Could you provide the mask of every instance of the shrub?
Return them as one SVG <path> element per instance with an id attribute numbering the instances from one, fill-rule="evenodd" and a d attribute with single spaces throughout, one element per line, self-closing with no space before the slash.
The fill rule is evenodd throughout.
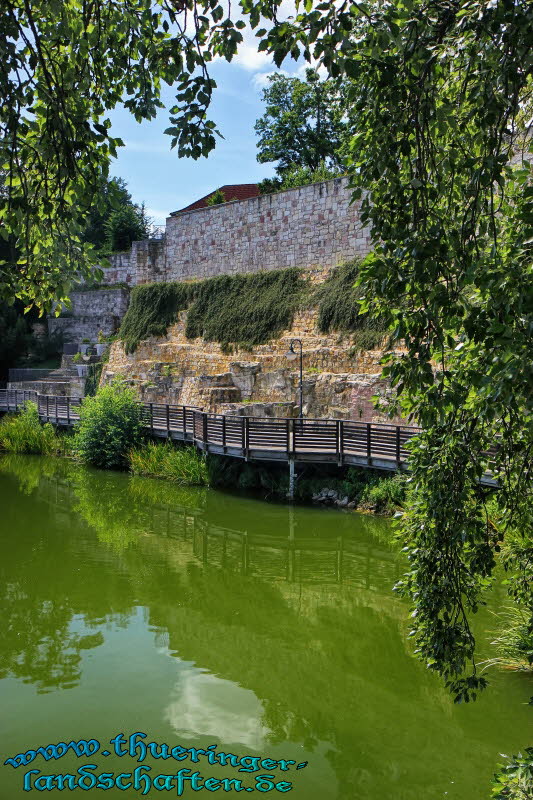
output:
<path id="1" fill-rule="evenodd" d="M 86 397 L 80 408 L 80 420 L 77 424 L 73 445 L 74 451 L 83 462 L 100 468 L 123 469 L 128 467 L 128 452 L 140 443 L 142 435 L 141 408 L 132 389 L 114 384 L 100 389 L 95 397 Z"/>
<path id="2" fill-rule="evenodd" d="M 5 416 L 0 422 L 0 450 L 15 453 L 52 455 L 64 451 L 62 439 L 56 432 L 50 423 L 41 424 L 36 403 L 28 402 L 22 412 L 18 414 Z"/>
<path id="3" fill-rule="evenodd" d="M 84 392 L 85 396 L 95 396 L 98 390 L 100 379 L 104 363 L 103 359 L 101 362 L 89 365 L 88 375 L 85 381 Z"/>
<path id="4" fill-rule="evenodd" d="M 161 443 L 148 442 L 142 446 L 132 449 L 129 454 L 129 463 L 132 474 L 163 478 L 182 486 L 208 486 L 208 477 L 205 459 L 193 446 L 178 447 L 170 443 Z"/>
<path id="5" fill-rule="evenodd" d="M 169 327 L 176 321 L 178 311 L 186 309 L 191 300 L 194 284 L 176 283 L 163 282 L 134 287 L 131 293 L 130 305 L 127 312 L 122 321 L 119 334 L 127 353 L 131 353 L 135 351 L 141 341 L 153 336 L 165 336 Z"/>
<path id="6" fill-rule="evenodd" d="M 393 513 L 396 508 L 400 507 L 404 504 L 406 496 L 406 476 L 397 474 L 389 478 L 373 478 L 364 486 L 359 499 L 359 506 L 364 509 L 369 508 L 374 510 L 378 513 Z"/>

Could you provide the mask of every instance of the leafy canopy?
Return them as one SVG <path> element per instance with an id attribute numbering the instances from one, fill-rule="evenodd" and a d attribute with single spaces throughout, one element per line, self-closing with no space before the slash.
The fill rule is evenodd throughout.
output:
<path id="1" fill-rule="evenodd" d="M 342 166 L 342 146 L 346 138 L 346 123 L 343 118 L 344 114 L 343 89 L 331 80 L 322 80 L 314 69 L 306 69 L 305 80 L 280 73 L 274 73 L 268 76 L 269 85 L 263 90 L 262 98 L 266 105 L 265 113 L 256 121 L 255 130 L 258 136 L 258 152 L 257 159 L 260 163 L 277 162 L 276 171 L 281 179 L 285 172 L 300 167 L 315 173 L 321 166 L 338 169 Z"/>
<path id="2" fill-rule="evenodd" d="M 473 699 L 486 682 L 475 666 L 475 640 L 469 623 L 491 581 L 500 538 L 513 529 L 520 539 L 504 562 L 513 572 L 509 590 L 533 618 L 532 564 L 533 386 L 533 303 L 532 274 L 533 198 L 530 127 L 533 68 L 533 5 L 525 0 L 401 0 L 397 2 L 300 2 L 291 21 L 277 20 L 279 2 L 242 0 L 252 26 L 259 26 L 261 14 L 273 24 L 258 31 L 260 49 L 271 53 L 279 66 L 288 55 L 320 63 L 333 79 L 348 79 L 347 114 L 350 131 L 348 166 L 356 196 L 362 197 L 362 220 L 371 226 L 375 252 L 360 270 L 361 309 L 387 320 L 394 342 L 406 344 L 402 356 L 389 355 L 385 370 L 397 392 L 399 411 L 417 420 L 425 430 L 413 447 L 411 461 L 414 501 L 400 525 L 411 567 L 401 587 L 413 600 L 413 633 L 420 658 L 443 677 L 458 701 Z M 498 483 L 503 526 L 496 532 L 484 510 L 478 481 L 488 468 Z"/>
<path id="3" fill-rule="evenodd" d="M 142 207 L 134 203 L 125 181 L 121 178 L 115 177 L 106 180 L 102 180 L 91 206 L 82 237 L 84 241 L 90 243 L 101 253 L 119 251 L 122 245 L 126 245 L 121 249 L 127 249 L 130 242 L 136 239 L 142 239 L 148 236 L 148 221 Z M 115 241 L 123 237 L 122 230 L 126 231 L 126 243 Z M 127 235 L 129 230 L 136 236 Z M 120 219 L 125 220 L 121 225 Z M 111 226 L 111 235 L 108 233 Z"/>
<path id="4" fill-rule="evenodd" d="M 2 4 L 2 34 L 0 42 L 0 168 L 6 172 L 4 189 L 0 194 L 0 234 L 10 251 L 0 264 L 0 300 L 12 301 L 15 296 L 44 309 L 68 295 L 73 277 L 88 275 L 97 255 L 83 237 L 86 216 L 122 141 L 111 134 L 108 113 L 122 102 L 138 122 L 153 118 L 161 105 L 161 83 L 176 85 L 176 104 L 170 111 L 170 125 L 166 131 L 179 156 L 201 157 L 215 146 L 216 126 L 205 114 L 215 85 L 206 68 L 213 55 L 232 58 L 241 39 L 242 20 L 232 21 L 217 0 L 159 0 L 103 0 L 97 3 L 82 3 L 77 0 L 34 0 L 30 3 L 8 0 Z"/>

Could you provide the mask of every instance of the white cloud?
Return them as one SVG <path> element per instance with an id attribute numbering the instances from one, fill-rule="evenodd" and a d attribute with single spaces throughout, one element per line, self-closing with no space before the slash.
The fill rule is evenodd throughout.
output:
<path id="1" fill-rule="evenodd" d="M 291 74 L 284 70 L 269 70 L 271 71 L 258 73 L 252 77 L 252 83 L 255 89 L 259 91 L 265 89 L 269 84 L 269 76 L 276 74 L 280 74 L 288 76 Z"/>
<path id="2" fill-rule="evenodd" d="M 197 738 L 201 736 L 209 737 L 216 741 L 242 745 L 256 751 L 262 751 L 267 736 L 270 732 L 262 722 L 264 711 L 262 704 L 251 690 L 246 689 L 231 681 L 200 671 L 194 667 L 188 666 L 180 671 L 179 679 L 175 687 L 172 700 L 166 708 L 165 718 L 180 737 Z"/>
<path id="3" fill-rule="evenodd" d="M 258 52 L 258 41 L 252 43 L 243 42 L 239 47 L 238 52 L 234 58 L 233 62 L 249 71 L 256 71 L 262 69 L 266 66 L 273 66 L 272 57 L 264 52 Z"/>
<path id="4" fill-rule="evenodd" d="M 277 74 L 304 79 L 307 68 L 313 67 L 316 68 L 321 78 L 326 78 L 328 74 L 326 68 L 322 66 L 317 67 L 316 62 L 312 63 L 304 62 L 299 65 L 295 70 L 291 71 L 280 69 L 270 70 L 267 72 L 260 72 L 254 75 L 252 79 L 252 84 L 257 91 L 261 91 L 269 85 L 269 76 Z"/>

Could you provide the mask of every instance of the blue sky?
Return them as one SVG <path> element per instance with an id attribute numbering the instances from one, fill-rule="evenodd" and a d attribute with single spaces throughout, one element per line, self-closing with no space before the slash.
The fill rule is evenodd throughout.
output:
<path id="1" fill-rule="evenodd" d="M 114 135 L 122 138 L 125 143 L 111 169 L 112 174 L 124 178 L 135 202 L 144 202 L 156 225 L 164 224 L 167 215 L 224 184 L 257 182 L 274 174 L 274 164 L 259 164 L 256 159 L 256 137 L 253 125 L 265 108 L 261 100 L 261 91 L 266 82 L 266 75 L 276 70 L 265 56 L 257 52 L 253 44 L 246 44 L 239 56 L 230 63 L 219 61 L 212 64 L 210 71 L 218 85 L 210 114 L 225 138 L 219 140 L 215 150 L 206 160 L 178 159 L 177 150 L 170 150 L 170 137 L 162 133 L 169 124 L 167 110 L 161 110 L 156 120 L 139 125 L 125 109 L 117 109 L 111 116 Z M 162 100 L 168 108 L 175 104 L 174 92 L 170 87 L 165 87 Z M 297 72 L 297 66 L 293 62 L 286 64 L 286 71 Z"/>

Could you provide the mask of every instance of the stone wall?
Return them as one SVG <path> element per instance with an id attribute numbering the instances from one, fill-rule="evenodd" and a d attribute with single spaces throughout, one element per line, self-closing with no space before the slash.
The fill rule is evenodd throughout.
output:
<path id="1" fill-rule="evenodd" d="M 118 329 L 122 318 L 126 312 L 129 302 L 129 290 L 121 288 L 122 289 L 110 289 L 83 291 L 71 293 L 72 309 L 71 314 L 67 316 L 55 317 L 51 316 L 48 320 L 48 328 L 50 333 L 61 332 L 68 343 L 80 343 L 84 338 L 96 342 L 100 331 L 107 336 L 114 334 Z"/>
<path id="2" fill-rule="evenodd" d="M 115 289 L 109 289 L 101 290 L 93 290 L 78 292 L 72 292 L 70 296 L 72 307 L 72 314 L 76 316 L 97 316 L 110 315 L 122 318 L 127 310 L 129 302 L 129 291 L 123 288 Z"/>
<path id="3" fill-rule="evenodd" d="M 307 309 L 296 315 L 292 328 L 268 344 L 255 347 L 252 351 L 238 350 L 228 354 L 223 352 L 218 344 L 200 339 L 190 340 L 185 337 L 186 312 L 181 312 L 177 323 L 171 327 L 165 338 L 153 338 L 141 343 L 134 354 L 127 355 L 119 341 L 112 344 L 109 361 L 102 376 L 103 384 L 120 375 L 136 388 L 139 398 L 146 402 L 173 403 L 200 407 L 213 412 L 262 416 L 296 416 L 298 412 L 298 362 L 287 360 L 286 355 L 292 337 L 301 337 L 303 344 L 304 388 L 304 414 L 309 417 L 330 417 L 370 421 L 384 420 L 373 408 L 372 395 L 387 392 L 387 385 L 379 378 L 381 351 L 355 352 L 350 345 L 350 338 L 337 334 L 323 335 L 317 331 L 317 309 Z"/>
<path id="4" fill-rule="evenodd" d="M 135 260 L 131 258 L 130 252 L 112 254 L 109 258 L 110 267 L 102 268 L 103 276 L 101 283 L 109 285 L 120 283 L 124 283 L 132 285 L 136 284 L 136 271 Z"/>
<path id="5" fill-rule="evenodd" d="M 134 243 L 131 255 L 131 267 L 137 283 L 167 280 L 187 280 L 225 274 L 243 273 L 290 267 L 332 267 L 358 256 L 365 256 L 371 249 L 369 230 L 361 227 L 359 216 L 360 202 L 350 204 L 351 194 L 347 179 L 339 178 L 277 193 L 173 215 L 167 219 L 165 240 Z"/>

